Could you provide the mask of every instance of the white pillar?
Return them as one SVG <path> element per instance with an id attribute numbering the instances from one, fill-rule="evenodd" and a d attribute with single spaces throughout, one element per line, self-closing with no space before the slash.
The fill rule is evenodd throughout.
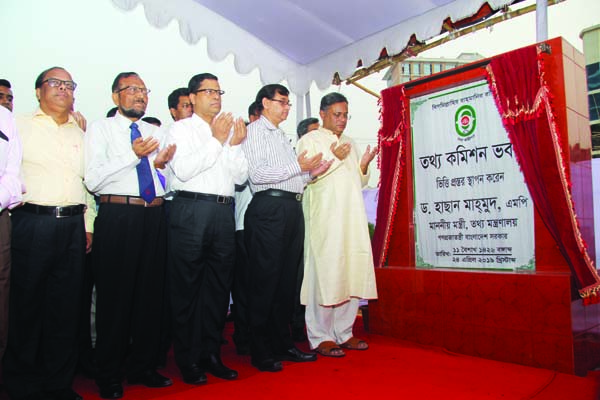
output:
<path id="1" fill-rule="evenodd" d="M 548 39 L 548 22 L 547 13 L 548 7 L 547 0 L 536 0 L 536 42 L 540 42 L 544 41 Z"/>
<path id="2" fill-rule="evenodd" d="M 305 96 L 306 107 L 307 113 L 306 111 L 306 116 L 307 118 L 311 117 L 311 107 L 310 96 L 310 92 L 307 92 Z"/>

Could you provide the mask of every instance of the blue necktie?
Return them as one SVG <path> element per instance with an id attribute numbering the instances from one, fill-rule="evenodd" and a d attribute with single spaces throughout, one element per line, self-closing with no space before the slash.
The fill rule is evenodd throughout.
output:
<path id="1" fill-rule="evenodd" d="M 148 159 L 145 155 L 136 167 L 138 178 L 140 196 L 148 203 L 151 203 L 156 197 L 152 173 Z M 130 127 L 131 129 L 131 142 L 142 136 L 136 123 L 132 123 Z"/>

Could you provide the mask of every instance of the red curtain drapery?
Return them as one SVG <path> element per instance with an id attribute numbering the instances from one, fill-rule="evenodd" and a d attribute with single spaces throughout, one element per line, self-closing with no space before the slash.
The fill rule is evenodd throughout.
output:
<path id="1" fill-rule="evenodd" d="M 396 86 L 382 91 L 381 106 L 380 111 L 382 124 L 378 134 L 380 178 L 379 198 L 377 210 L 377 222 L 372 243 L 375 264 L 378 268 L 384 265 L 391 236 L 399 193 L 399 188 L 403 177 L 404 167 L 404 152 L 410 130 L 410 117 L 408 100 L 405 95 L 403 86 Z"/>
<path id="2" fill-rule="evenodd" d="M 491 60 L 486 70 L 486 77 L 490 86 L 505 128 L 538 213 L 552 236 L 574 275 L 580 296 L 584 299 L 584 304 L 599 302 L 600 278 L 589 256 L 577 222 L 571 192 L 571 187 L 561 146 L 564 141 L 565 132 L 560 132 L 554 119 L 551 94 L 545 81 L 544 66 L 544 54 L 534 45 L 495 57 Z"/>

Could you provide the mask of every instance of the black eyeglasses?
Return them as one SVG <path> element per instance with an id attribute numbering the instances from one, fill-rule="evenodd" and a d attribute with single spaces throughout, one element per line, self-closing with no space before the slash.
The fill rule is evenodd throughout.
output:
<path id="1" fill-rule="evenodd" d="M 279 103 L 283 106 L 287 106 L 291 107 L 292 105 L 293 104 L 288 101 L 276 99 L 270 99 L 268 100 L 274 101 Z"/>
<path id="2" fill-rule="evenodd" d="M 206 95 L 211 96 L 215 94 L 217 94 L 220 96 L 224 95 L 225 93 L 226 92 L 222 90 L 210 89 L 199 89 L 194 92 L 195 93 L 204 92 Z"/>
<path id="3" fill-rule="evenodd" d="M 115 93 L 119 93 L 123 91 L 130 95 L 134 95 L 138 92 L 143 93 L 141 94 L 146 95 L 151 92 L 151 90 L 143 87 L 131 86 L 126 86 L 126 87 L 116 90 Z"/>
<path id="4" fill-rule="evenodd" d="M 67 80 L 67 81 L 54 78 L 49 78 L 43 81 L 42 80 L 42 84 L 46 83 L 51 87 L 55 87 L 53 88 L 59 87 L 63 84 L 67 90 L 73 91 L 76 89 L 77 85 L 74 81 Z"/>

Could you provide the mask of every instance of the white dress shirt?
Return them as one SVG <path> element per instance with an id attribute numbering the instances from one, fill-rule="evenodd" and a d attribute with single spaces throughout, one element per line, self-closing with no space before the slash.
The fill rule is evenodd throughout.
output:
<path id="1" fill-rule="evenodd" d="M 85 175 L 85 183 L 89 190 L 97 195 L 109 194 L 118 195 L 139 196 L 139 185 L 136 167 L 141 161 L 133 150 L 131 140 L 131 127 L 132 121 L 118 113 L 113 117 L 103 119 L 90 124 L 84 137 L 85 143 L 86 166 Z M 163 136 L 158 128 L 139 119 L 136 123 L 144 140 L 151 136 L 158 140 L 162 143 Z M 163 196 L 165 192 L 154 167 L 154 160 L 158 152 L 156 149 L 148 158 L 153 176 L 155 190 L 157 198 Z"/>
<path id="2" fill-rule="evenodd" d="M 192 117 L 175 122 L 171 128 L 166 139 L 165 145 L 176 144 L 177 148 L 174 157 L 168 165 L 173 172 L 170 184 L 171 189 L 177 191 L 181 190 L 200 193 L 228 196 L 234 196 L 234 184 L 243 184 L 247 179 L 248 168 L 246 159 L 240 145 L 230 146 L 231 133 L 224 145 L 213 137 L 210 125 L 197 115 L 193 113 Z"/>
<path id="3" fill-rule="evenodd" d="M 19 136 L 18 136 L 14 117 L 10 111 L 5 108 L 0 106 L 0 211 L 7 208 L 12 208 L 20 203 L 22 199 L 22 193 L 25 189 L 19 177 L 22 158 L 22 148 Z"/>

